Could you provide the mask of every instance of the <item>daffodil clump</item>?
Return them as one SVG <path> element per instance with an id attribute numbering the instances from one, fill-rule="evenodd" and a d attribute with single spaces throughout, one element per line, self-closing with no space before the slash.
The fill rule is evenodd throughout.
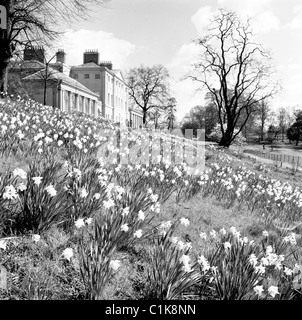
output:
<path id="1" fill-rule="evenodd" d="M 205 152 L 206 166 L 198 157 L 198 145 L 165 133 L 116 128 L 108 121 L 77 113 L 67 114 L 49 107 L 42 106 L 32 101 L 12 100 L 8 98 L 0 103 L 0 153 L 3 159 L 25 159 L 23 165 L 16 165 L 13 161 L 8 170 L 0 170 L 0 263 L 6 267 L 11 278 L 9 292 L 18 291 L 18 298 L 31 299 L 73 298 L 80 295 L 84 299 L 103 299 L 109 282 L 125 267 L 125 258 L 121 253 L 129 251 L 140 246 L 146 256 L 145 281 L 146 296 L 157 299 L 179 299 L 185 296 L 198 299 L 294 299 L 301 296 L 302 269 L 296 252 L 299 236 L 285 229 L 277 239 L 266 231 L 258 242 L 241 235 L 235 228 L 214 230 L 209 233 L 201 232 L 198 243 L 184 241 L 179 235 L 179 230 L 191 229 L 190 215 L 169 221 L 161 221 L 164 216 L 163 206 L 170 198 L 175 202 L 188 200 L 200 192 L 204 197 L 214 197 L 228 207 L 240 205 L 257 212 L 266 223 L 296 223 L 301 218 L 302 192 L 299 188 L 258 174 L 242 166 L 231 167 L 232 158 L 210 146 Z"/>

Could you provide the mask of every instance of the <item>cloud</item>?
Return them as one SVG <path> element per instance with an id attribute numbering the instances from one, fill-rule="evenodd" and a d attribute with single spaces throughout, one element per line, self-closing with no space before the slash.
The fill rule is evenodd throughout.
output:
<path id="1" fill-rule="evenodd" d="M 276 15 L 273 12 L 269 11 L 265 11 L 260 13 L 255 17 L 255 20 L 251 22 L 254 32 L 259 33 L 267 33 L 274 30 L 279 30 L 280 26 L 280 21 Z"/>
<path id="2" fill-rule="evenodd" d="M 173 95 L 177 101 L 177 114 L 178 120 L 182 120 L 185 115 L 190 112 L 192 108 L 198 105 L 204 105 L 204 92 L 200 91 L 195 91 L 199 88 L 197 84 L 190 80 L 185 80 L 181 81 L 171 81 L 170 85 L 172 97 Z"/>
<path id="3" fill-rule="evenodd" d="M 64 48 L 67 55 L 67 64 L 72 65 L 78 65 L 83 63 L 83 52 L 88 49 L 97 49 L 100 53 L 100 60 L 109 60 L 113 62 L 114 68 L 125 68 L 127 65 L 127 58 L 136 51 L 137 46 L 125 40 L 116 38 L 112 33 L 101 31 L 81 29 L 76 31 L 71 29 L 67 30 L 62 39 L 58 44 L 58 48 Z"/>
<path id="4" fill-rule="evenodd" d="M 188 43 L 184 44 L 177 50 L 172 58 L 170 63 L 166 65 L 169 71 L 171 78 L 170 85 L 171 93 L 177 100 L 178 119 L 181 120 L 190 110 L 194 106 L 203 104 L 204 100 L 204 92 L 198 91 L 196 90 L 200 88 L 200 84 L 194 82 L 190 79 L 182 80 L 189 72 L 192 67 L 192 65 L 196 60 L 199 54 L 200 48 L 193 43 Z"/>
<path id="5" fill-rule="evenodd" d="M 199 33 L 202 34 L 205 32 L 207 27 L 210 23 L 213 17 L 218 14 L 218 9 L 222 8 L 230 10 L 235 11 L 242 20 L 246 20 L 248 17 L 251 18 L 251 26 L 255 33 L 266 33 L 273 30 L 278 30 L 280 27 L 280 20 L 273 12 L 270 8 L 270 4 L 275 0 L 255 0 L 251 1 L 233 0 L 218 0 L 216 6 L 203 6 L 192 16 L 191 20 Z"/>
<path id="6" fill-rule="evenodd" d="M 269 5 L 275 0 L 254 0 L 250 1 L 234 0 L 218 0 L 217 2 L 219 7 L 221 7 L 235 11 L 242 15 L 246 15 L 251 16 L 258 14 L 262 12 L 269 7 Z"/>
<path id="7" fill-rule="evenodd" d="M 200 49 L 195 43 L 191 42 L 192 43 L 183 44 L 177 51 L 172 58 L 170 63 L 166 66 L 169 70 L 171 75 L 175 78 L 179 78 L 185 75 L 189 70 L 192 64 L 195 63 L 199 53 Z"/>
<path id="8" fill-rule="evenodd" d="M 208 6 L 203 6 L 192 16 L 191 20 L 193 23 L 197 31 L 201 34 L 203 34 L 206 30 L 208 26 L 213 18 L 218 12 L 218 10 L 214 10 L 212 7 Z"/>
<path id="9" fill-rule="evenodd" d="M 287 23 L 286 28 L 293 29 L 293 30 L 297 30 L 302 28 L 302 5 L 298 5 L 293 8 L 293 12 L 295 16 L 292 21 L 288 24 Z"/>

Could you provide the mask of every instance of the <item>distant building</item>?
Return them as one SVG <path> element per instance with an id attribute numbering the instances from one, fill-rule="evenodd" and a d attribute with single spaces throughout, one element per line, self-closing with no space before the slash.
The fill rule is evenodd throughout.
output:
<path id="1" fill-rule="evenodd" d="M 137 108 L 133 107 L 131 108 L 129 108 L 129 126 L 135 129 L 138 129 L 143 127 L 143 115 L 142 111 Z"/>
<path id="2" fill-rule="evenodd" d="M 70 113 L 75 110 L 87 113 L 96 116 L 101 116 L 107 119 L 125 126 L 136 128 L 142 127 L 143 117 L 141 110 L 135 108 L 129 108 L 129 89 L 121 71 L 113 68 L 112 62 L 108 61 L 99 62 L 99 52 L 96 50 L 88 50 L 83 53 L 83 65 L 71 67 L 66 64 L 66 54 L 63 49 L 57 50 L 55 63 L 51 61 L 47 62 L 45 58 L 45 50 L 41 47 L 29 47 L 24 50 L 24 56 L 23 60 L 18 62 L 12 61 L 10 72 L 13 74 L 18 74 L 27 88 L 31 88 L 30 96 L 35 100 L 41 103 L 44 103 L 44 89 L 46 86 L 46 104 Z"/>
<path id="3" fill-rule="evenodd" d="M 79 111 L 98 117 L 101 113 L 101 103 L 97 94 L 94 93 L 77 81 L 69 77 L 70 68 L 66 63 L 66 55 L 63 50 L 59 50 L 56 54 L 56 62 L 47 64 L 45 57 L 44 49 L 40 47 L 32 47 L 24 49 L 23 61 L 11 61 L 10 74 L 18 75 L 21 79 L 21 81 L 25 88 L 30 88 L 29 96 L 39 103 L 44 103 L 44 94 L 46 97 L 46 104 L 62 110 L 66 112 Z"/>
<path id="4" fill-rule="evenodd" d="M 96 50 L 86 50 L 83 55 L 83 65 L 75 66 L 71 68 L 70 76 L 81 83 L 92 91 L 98 94 L 99 98 L 102 103 L 102 113 L 105 118 L 119 123 L 123 126 L 129 126 L 131 122 L 131 114 L 129 109 L 128 90 L 128 86 L 120 70 L 114 70 L 113 67 L 112 62 L 108 61 L 99 62 L 99 52 Z M 139 113 L 137 115 L 139 118 Z"/>
<path id="5" fill-rule="evenodd" d="M 101 103 L 99 102 L 98 95 L 92 92 L 80 83 L 61 72 L 53 68 L 49 67 L 46 73 L 46 68 L 22 79 L 25 83 L 30 83 L 34 91 L 33 94 L 35 100 L 40 103 L 44 104 L 44 87 L 45 81 L 47 82 L 46 89 L 46 104 L 55 107 L 53 108 L 58 108 L 63 111 L 69 113 L 76 111 L 85 113 L 97 117 L 99 116 L 99 109 L 101 109 Z"/>

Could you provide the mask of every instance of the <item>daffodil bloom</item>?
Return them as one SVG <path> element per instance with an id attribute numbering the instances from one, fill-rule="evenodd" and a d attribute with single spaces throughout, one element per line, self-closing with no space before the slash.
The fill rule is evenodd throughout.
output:
<path id="1" fill-rule="evenodd" d="M 263 286 L 255 286 L 253 289 L 256 294 L 256 295 L 260 297 L 262 294 L 264 290 Z"/>
<path id="2" fill-rule="evenodd" d="M 96 200 L 99 200 L 101 197 L 102 196 L 98 193 L 96 193 L 93 198 Z"/>
<path id="3" fill-rule="evenodd" d="M 56 196 L 57 192 L 53 186 L 51 185 L 45 188 L 45 189 L 48 194 L 52 197 Z"/>
<path id="4" fill-rule="evenodd" d="M 202 240 L 206 240 L 207 238 L 207 234 L 203 232 L 201 232 L 200 235 L 199 235 Z"/>
<path id="5" fill-rule="evenodd" d="M 272 253 L 273 251 L 273 250 L 272 246 L 268 246 L 266 249 L 266 254 L 268 255 Z"/>
<path id="6" fill-rule="evenodd" d="M 193 270 L 189 264 L 184 264 L 182 268 L 183 271 L 187 273 L 193 272 L 191 271 Z"/>
<path id="7" fill-rule="evenodd" d="M 80 228 L 85 226 L 85 224 L 84 219 L 80 218 L 76 221 L 75 220 L 75 224 L 76 228 L 80 229 Z"/>
<path id="8" fill-rule="evenodd" d="M 137 230 L 134 234 L 134 238 L 135 237 L 139 239 L 142 237 L 143 233 L 141 229 Z"/>
<path id="9" fill-rule="evenodd" d="M 202 255 L 198 258 L 198 262 L 202 268 L 202 271 L 205 272 L 209 270 L 210 270 L 210 265 L 206 258 Z"/>
<path id="10" fill-rule="evenodd" d="M 18 191 L 22 192 L 26 190 L 27 188 L 27 186 L 25 184 L 21 183 L 20 183 L 17 188 Z"/>
<path id="11" fill-rule="evenodd" d="M 217 236 L 217 234 L 215 230 L 212 230 L 210 233 L 210 235 L 214 240 Z"/>
<path id="12" fill-rule="evenodd" d="M 293 275 L 293 270 L 290 269 L 286 267 L 284 269 L 284 273 L 288 276 L 289 276 Z"/>
<path id="13" fill-rule="evenodd" d="M 271 286 L 268 288 L 268 292 L 270 296 L 274 298 L 278 293 L 279 295 L 278 288 L 277 286 Z"/>
<path id="14" fill-rule="evenodd" d="M 32 237 L 32 241 L 36 243 L 39 242 L 41 237 L 39 236 L 41 235 L 33 234 Z"/>
<path id="15" fill-rule="evenodd" d="M 4 190 L 3 197 L 3 199 L 12 200 L 16 199 L 18 196 L 18 195 L 15 188 L 11 185 L 12 186 L 6 186 Z"/>
<path id="16" fill-rule="evenodd" d="M 230 242 L 225 242 L 224 245 L 225 250 L 226 250 L 230 249 L 232 245 L 231 244 Z"/>
<path id="17" fill-rule="evenodd" d="M 62 254 L 64 258 L 68 260 L 69 261 L 70 261 L 74 254 L 73 253 L 73 249 L 71 248 L 66 248 L 63 252 Z"/>
<path id="18" fill-rule="evenodd" d="M 263 231 L 262 234 L 264 238 L 265 236 L 265 238 L 269 237 L 269 233 L 267 231 Z"/>
<path id="19" fill-rule="evenodd" d="M 126 232 L 130 231 L 129 230 L 129 228 L 127 224 L 125 224 L 121 226 L 121 231 Z"/>
<path id="20" fill-rule="evenodd" d="M 123 217 L 127 217 L 129 215 L 130 209 L 131 208 L 127 207 L 123 209 L 122 214 Z"/>
<path id="21" fill-rule="evenodd" d="M 185 218 L 181 218 L 180 221 L 180 223 L 186 227 L 188 227 L 190 223 L 190 221 L 189 220 Z"/>
<path id="22" fill-rule="evenodd" d="M 121 264 L 119 260 L 111 260 L 109 264 L 109 269 L 110 267 L 113 271 L 117 271 L 119 269 L 120 265 Z"/>
<path id="23" fill-rule="evenodd" d="M 251 254 L 249 258 L 249 262 L 254 268 L 256 266 L 258 262 L 257 258 L 255 254 Z"/>
<path id="24" fill-rule="evenodd" d="M 227 232 L 223 227 L 219 232 L 222 236 L 226 235 L 227 233 Z"/>
<path id="25" fill-rule="evenodd" d="M 39 186 L 41 183 L 43 179 L 43 177 L 33 177 L 32 179 L 37 186 Z"/>
<path id="26" fill-rule="evenodd" d="M 103 206 L 104 204 L 105 209 L 109 209 L 114 206 L 115 203 L 114 202 L 112 199 L 107 200 L 109 201 L 103 201 Z"/>
<path id="27" fill-rule="evenodd" d="M 82 188 L 80 191 L 80 198 L 87 198 L 88 194 L 88 193 L 85 188 Z"/>
<path id="28" fill-rule="evenodd" d="M 139 211 L 138 216 L 138 220 L 140 221 L 144 221 L 145 219 L 145 215 L 143 211 Z"/>
<path id="29" fill-rule="evenodd" d="M 15 177 L 18 176 L 23 179 L 25 179 L 23 180 L 27 179 L 27 173 L 23 170 L 18 168 L 14 170 L 13 173 Z"/>

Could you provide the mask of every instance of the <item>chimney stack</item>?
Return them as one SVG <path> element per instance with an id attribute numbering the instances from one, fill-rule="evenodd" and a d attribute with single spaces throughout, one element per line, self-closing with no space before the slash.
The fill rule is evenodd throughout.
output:
<path id="1" fill-rule="evenodd" d="M 112 62 L 110 61 L 102 61 L 102 63 L 101 61 L 99 65 L 102 67 L 105 67 L 109 69 L 110 70 L 112 70 L 113 66 Z"/>
<path id="2" fill-rule="evenodd" d="M 66 54 L 63 49 L 59 49 L 56 54 L 56 60 L 57 64 L 58 62 L 64 64 L 66 63 Z"/>
<path id="3" fill-rule="evenodd" d="M 99 63 L 99 54 L 98 50 L 86 50 L 84 53 L 84 62 L 83 62 L 84 64 L 88 63 L 93 62 L 98 65 Z"/>

